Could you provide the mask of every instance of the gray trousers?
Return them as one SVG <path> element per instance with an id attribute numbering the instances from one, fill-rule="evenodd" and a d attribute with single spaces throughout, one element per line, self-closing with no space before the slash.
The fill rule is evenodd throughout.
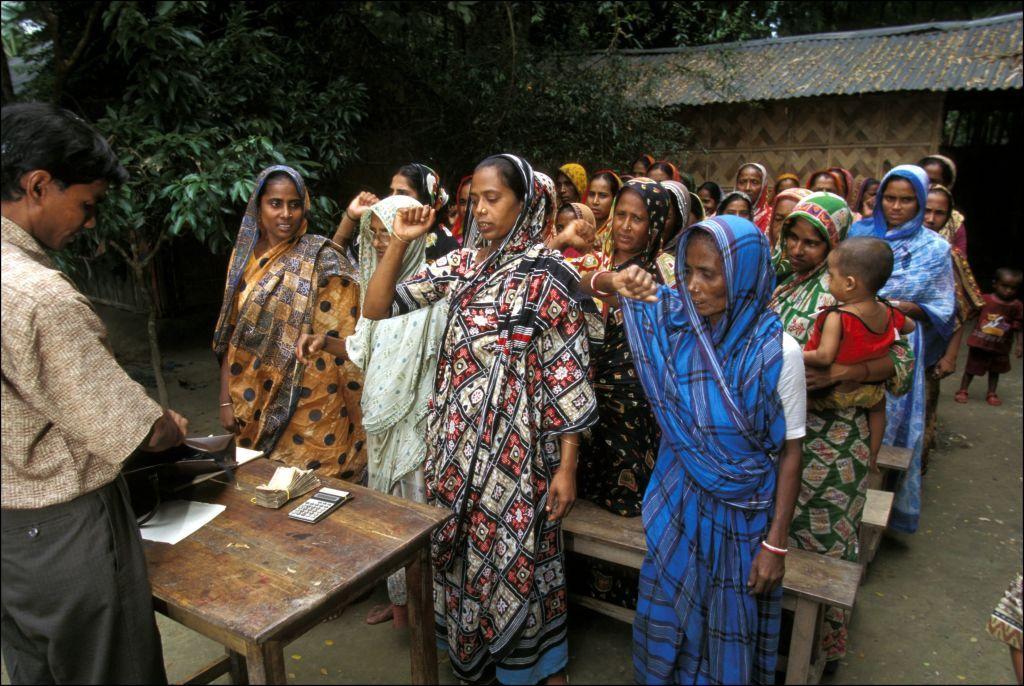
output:
<path id="1" fill-rule="evenodd" d="M 31 510 L 3 510 L 0 561 L 2 608 L 0 645 L 12 684 L 109 683 L 166 683 L 160 639 L 156 624 L 142 543 L 123 478 L 67 503 Z"/>

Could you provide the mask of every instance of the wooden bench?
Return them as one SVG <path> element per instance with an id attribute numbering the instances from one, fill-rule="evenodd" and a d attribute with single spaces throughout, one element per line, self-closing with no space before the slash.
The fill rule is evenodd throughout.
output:
<path id="1" fill-rule="evenodd" d="M 887 490 L 892 490 L 896 480 L 887 478 L 889 474 L 896 472 L 906 472 L 909 468 L 913 453 L 911 449 L 892 446 L 882 445 L 877 459 L 878 473 L 869 473 L 868 480 L 868 487 L 872 489 Z M 887 482 L 892 484 L 887 487 Z"/>
<path id="2" fill-rule="evenodd" d="M 873 561 L 883 534 L 889 523 L 892 513 L 895 495 L 893 492 L 868 488 L 859 533 L 860 548 L 859 558 L 861 564 L 864 568 Z"/>
<path id="3" fill-rule="evenodd" d="M 783 609 L 793 613 L 788 656 L 780 656 L 778 669 L 786 674 L 785 684 L 818 683 L 826 660 L 819 649 L 825 607 L 831 606 L 852 610 L 863 569 L 860 565 L 792 548 L 786 559 L 786 572 L 783 581 Z M 563 520 L 563 533 L 566 550 L 585 556 L 639 569 L 646 553 L 646 543 L 641 517 L 627 518 L 611 513 L 587 501 L 577 500 L 570 514 Z M 632 623 L 635 611 L 592 598 L 571 594 L 570 601 L 619 620 Z"/>

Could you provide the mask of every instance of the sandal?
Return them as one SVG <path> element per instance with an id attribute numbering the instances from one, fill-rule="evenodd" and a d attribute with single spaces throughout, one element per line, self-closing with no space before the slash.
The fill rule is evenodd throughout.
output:
<path id="1" fill-rule="evenodd" d="M 962 389 L 957 391 L 953 399 L 958 403 L 964 404 L 968 402 L 968 391 Z"/>
<path id="2" fill-rule="evenodd" d="M 986 402 L 991 406 L 1000 406 L 1003 404 L 1001 400 L 997 394 L 993 392 L 987 394 L 986 398 Z"/>

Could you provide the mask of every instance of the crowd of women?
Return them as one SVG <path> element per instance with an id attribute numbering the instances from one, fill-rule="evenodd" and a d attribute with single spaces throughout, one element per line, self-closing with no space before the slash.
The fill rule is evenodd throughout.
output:
<path id="1" fill-rule="evenodd" d="M 764 164 L 741 165 L 727 192 L 710 179 L 699 185 L 671 164 L 642 155 L 625 174 L 568 163 L 549 176 L 513 154 L 489 156 L 447 193 L 437 172 L 422 163 L 399 166 L 383 199 L 364 191 L 350 202 L 332 239 L 309 230 L 309 192 L 300 174 L 285 166 L 269 167 L 257 179 L 232 255 L 214 346 L 221 362 L 221 421 L 239 440 L 282 461 L 448 509 L 455 515 L 432 537 L 437 632 L 459 679 L 517 684 L 565 681 L 567 587 L 634 608 L 635 679 L 643 683 L 771 683 L 774 679 L 785 555 L 789 546 L 854 561 L 872 451 L 869 407 L 813 402 L 823 388 L 852 383 L 887 388 L 885 443 L 913 448 L 913 462 L 898 486 L 893 528 L 912 533 L 919 526 L 921 481 L 934 428 L 937 378 L 954 368 L 958 328 L 975 313 L 981 299 L 966 260 L 964 219 L 953 207 L 954 162 L 937 154 L 858 184 L 845 168 L 823 169 L 804 180 L 785 172 L 772 180 Z M 918 326 L 870 360 L 805 368 L 803 349 L 815 332 L 818 312 L 837 306 L 829 276 L 838 270 L 837 248 L 852 236 L 872 237 L 892 255 L 891 277 L 882 278 L 880 295 Z M 638 578 L 622 568 L 567 564 L 561 545 L 560 523 L 578 495 L 624 517 L 642 516 L 649 550 Z M 832 665 L 845 654 L 846 616 L 832 608 L 822 644 Z M 376 608 L 367 621 L 404 620 L 405 580 L 398 574 L 388 582 L 391 607 Z"/>

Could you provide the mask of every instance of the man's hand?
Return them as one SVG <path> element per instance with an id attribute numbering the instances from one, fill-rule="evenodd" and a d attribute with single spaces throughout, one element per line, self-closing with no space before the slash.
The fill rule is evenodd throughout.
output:
<path id="1" fill-rule="evenodd" d="M 409 243 L 419 238 L 427 233 L 433 224 L 436 210 L 428 206 L 399 208 L 395 218 L 393 231 L 394 235 L 402 241 Z"/>
<path id="2" fill-rule="evenodd" d="M 658 287 L 654 278 L 650 273 L 636 265 L 632 265 L 623 270 L 613 274 L 613 290 L 623 297 L 635 300 L 649 302 L 657 302 L 657 295 Z"/>
<path id="3" fill-rule="evenodd" d="M 172 410 L 165 409 L 163 414 L 154 424 L 148 440 L 142 449 L 148 452 L 159 452 L 182 444 L 188 432 L 189 422 L 183 416 Z"/>
<path id="4" fill-rule="evenodd" d="M 761 548 L 755 555 L 752 563 L 747 585 L 750 595 L 760 595 L 772 590 L 782 582 L 785 571 L 784 557 Z"/>

